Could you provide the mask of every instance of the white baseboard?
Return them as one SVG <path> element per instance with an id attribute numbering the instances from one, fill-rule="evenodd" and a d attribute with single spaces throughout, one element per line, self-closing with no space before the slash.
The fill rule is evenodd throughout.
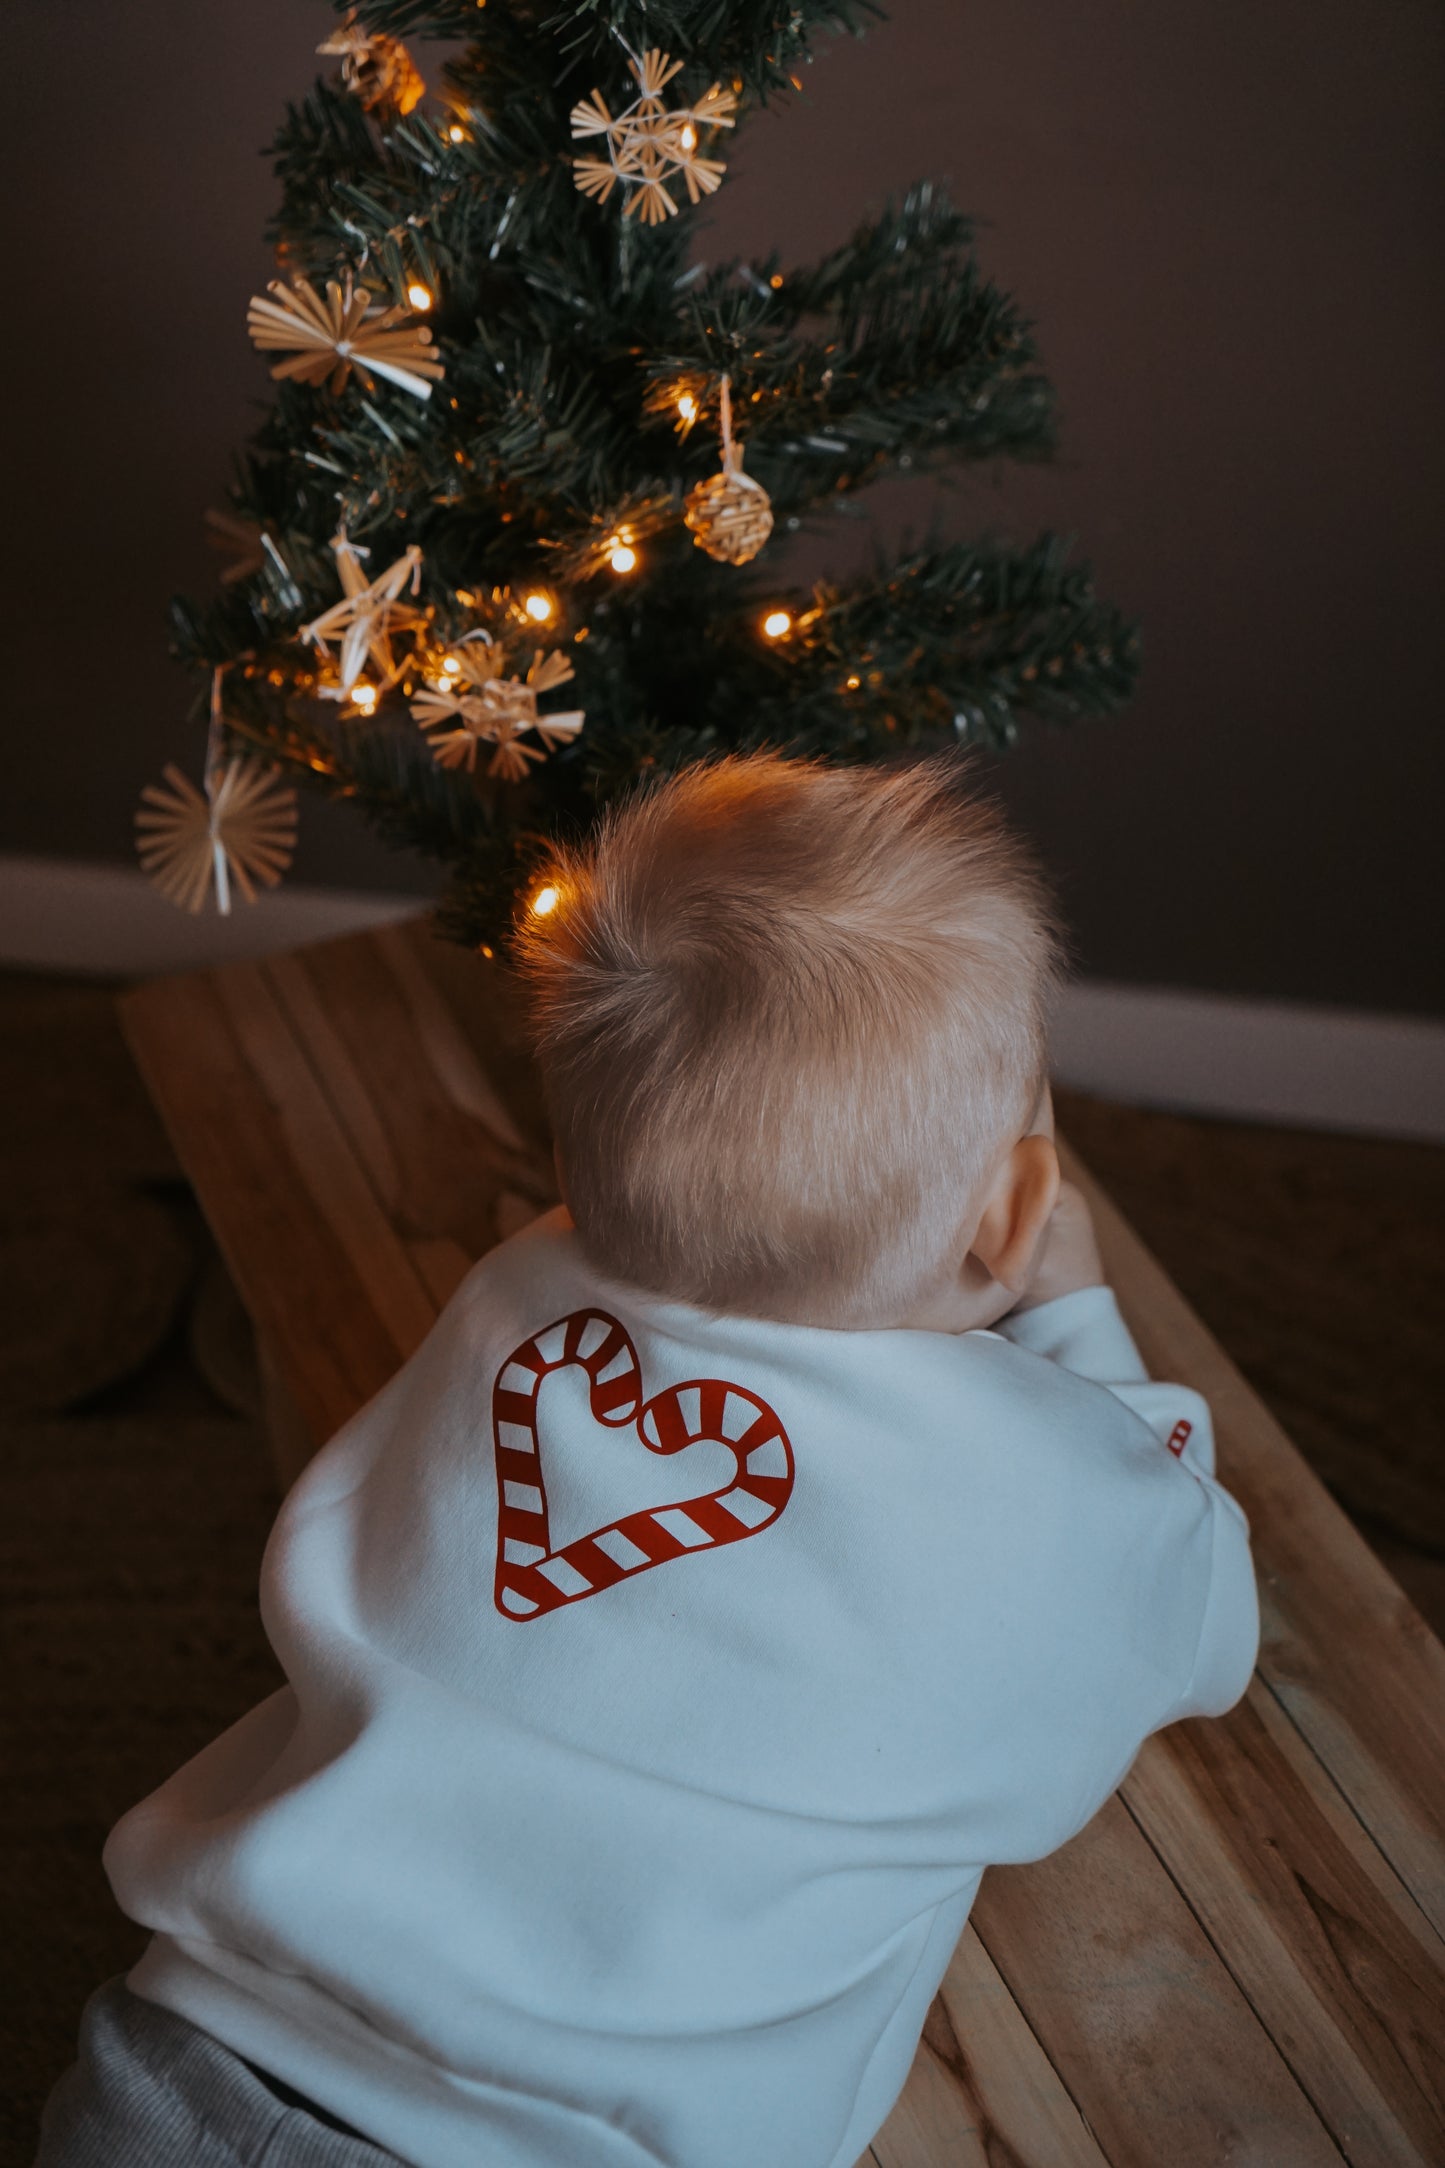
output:
<path id="1" fill-rule="evenodd" d="M 1061 1084 L 1119 1101 L 1236 1119 L 1445 1142 L 1445 1024 L 1427 1020 L 1093 981 L 1072 986 L 1063 997 L 1054 1033 L 1054 1071 Z M 139 872 L 120 865 L 0 854 L 0 965 L 133 979 L 245 960 L 407 916 L 422 907 L 417 897 L 284 885 L 224 920 L 209 910 L 194 918 L 164 901 Z"/>
<path id="2" fill-rule="evenodd" d="M 311 941 L 352 932 L 414 913 L 425 906 L 416 896 L 311 888 L 286 883 L 260 894 L 252 907 L 237 898 L 229 917 L 219 917 L 211 903 L 195 916 L 167 902 L 138 870 L 120 864 L 0 853 L 0 964 L 128 979 L 141 979 L 258 958 Z"/>
<path id="3" fill-rule="evenodd" d="M 1091 981 L 1065 991 L 1053 1034 L 1053 1066 L 1057 1080 L 1078 1090 L 1133 1104 L 1293 1126 L 1445 1142 L 1445 1024 L 1426 1019 Z"/>

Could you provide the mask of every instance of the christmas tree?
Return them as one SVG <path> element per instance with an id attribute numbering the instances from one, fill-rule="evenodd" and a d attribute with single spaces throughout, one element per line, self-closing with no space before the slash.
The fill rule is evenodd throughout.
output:
<path id="1" fill-rule="evenodd" d="M 852 762 L 955 741 L 1007 746 L 1027 713 L 1056 721 L 1115 709 L 1132 690 L 1138 640 L 1056 536 L 1017 547 L 993 538 L 910 550 L 844 583 L 791 593 L 776 568 L 783 540 L 884 475 L 1052 453 L 1055 403 L 1024 316 L 977 268 L 969 223 L 936 185 L 919 184 L 812 265 L 705 261 L 697 209 L 718 188 L 747 112 L 795 90 L 813 38 L 878 16 L 868 0 L 363 0 L 319 50 L 340 65 L 289 111 L 276 139 L 278 278 L 252 301 L 248 328 L 277 378 L 275 403 L 242 457 L 229 513 L 209 516 L 233 554 L 216 601 L 173 606 L 177 653 L 207 676 L 211 713 L 203 793 L 172 768 L 141 814 L 143 858 L 180 902 L 279 877 L 294 833 L 293 779 L 350 801 L 383 836 L 439 858 L 450 874 L 440 921 L 459 940 L 499 944 L 547 838 L 583 830 L 609 798 L 656 770 L 759 745 Z M 464 40 L 428 88 L 402 37 Z"/>

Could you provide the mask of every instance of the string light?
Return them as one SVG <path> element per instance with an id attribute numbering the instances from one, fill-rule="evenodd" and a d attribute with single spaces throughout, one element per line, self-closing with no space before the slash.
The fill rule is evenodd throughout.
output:
<path id="1" fill-rule="evenodd" d="M 460 659 L 450 654 L 445 656 L 440 666 L 443 673 L 448 676 L 454 676 L 460 674 L 462 667 Z"/>
<path id="2" fill-rule="evenodd" d="M 544 623 L 550 620 L 555 613 L 555 606 L 551 597 L 542 591 L 535 591 L 526 596 L 524 606 L 527 615 L 536 622 Z"/>
<path id="3" fill-rule="evenodd" d="M 781 289 L 784 283 L 783 275 L 779 273 L 772 274 L 769 281 L 770 287 L 774 290 Z"/>
<path id="4" fill-rule="evenodd" d="M 611 568 L 616 574 L 627 574 L 634 570 L 638 561 L 637 552 L 622 535 L 616 535 L 604 546 L 608 551 Z"/>
<path id="5" fill-rule="evenodd" d="M 777 609 L 767 614 L 762 622 L 762 630 L 769 639 L 780 639 L 790 631 L 793 623 L 790 613 L 785 610 Z"/>
<path id="6" fill-rule="evenodd" d="M 684 422 L 691 423 L 697 418 L 697 403 L 695 398 L 690 392 L 684 391 L 677 398 L 677 411 Z"/>
<path id="7" fill-rule="evenodd" d="M 418 311 L 426 311 L 431 309 L 434 298 L 429 288 L 420 281 L 412 281 L 407 288 L 407 298 L 412 308 Z"/>
<path id="8" fill-rule="evenodd" d="M 559 899 L 559 893 L 556 887 L 549 884 L 540 889 L 532 899 L 531 908 L 534 915 L 543 916 L 550 914 L 556 907 Z"/>
<path id="9" fill-rule="evenodd" d="M 459 144 L 466 140 L 466 131 L 459 124 L 452 124 L 446 131 L 448 140 L 454 145 Z M 488 950 L 483 953 L 490 953 Z"/>
<path id="10" fill-rule="evenodd" d="M 849 675 L 845 682 L 845 689 L 850 690 L 855 690 L 860 687 L 861 679 L 856 675 Z"/>
<path id="11" fill-rule="evenodd" d="M 690 122 L 684 126 L 680 138 L 681 148 L 686 152 L 692 152 L 696 147 L 698 138 L 696 130 Z"/>
<path id="12" fill-rule="evenodd" d="M 374 710 L 378 696 L 377 688 L 361 679 L 352 688 L 351 697 L 352 703 L 365 714 L 370 715 Z"/>

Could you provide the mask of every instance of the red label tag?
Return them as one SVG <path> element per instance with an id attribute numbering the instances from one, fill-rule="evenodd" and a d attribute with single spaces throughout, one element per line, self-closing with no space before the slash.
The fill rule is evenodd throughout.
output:
<path id="1" fill-rule="evenodd" d="M 1167 1441 L 1168 1449 L 1177 1457 L 1181 1456 L 1185 1445 L 1192 1434 L 1193 1426 L 1189 1420 L 1181 1419 L 1175 1426 Z"/>

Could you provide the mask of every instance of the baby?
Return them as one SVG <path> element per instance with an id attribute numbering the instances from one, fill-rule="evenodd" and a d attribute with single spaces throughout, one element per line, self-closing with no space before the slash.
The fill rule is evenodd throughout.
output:
<path id="1" fill-rule="evenodd" d="M 1191 1390 L 1149 1381 L 1105 1283 L 1083 1200 L 1060 1185 L 1045 1078 L 1045 1017 L 1057 956 L 1038 879 L 1004 824 L 948 763 L 846 771 L 758 756 L 690 770 L 608 817 L 597 839 L 550 870 L 555 908 L 530 915 L 522 956 L 565 1205 L 479 1262 L 406 1368 L 318 1455 L 284 1503 L 262 1566 L 262 1618 L 289 1682 L 121 1819 L 104 1860 L 122 1909 L 154 1932 L 138 1964 L 87 2004 L 80 2058 L 48 2104 L 39 2168 L 385 2168 L 852 2168 L 900 2093 L 925 2017 L 988 1864 L 1040 1859 L 1090 1820 L 1155 1729 L 1232 1706 L 1253 1669 L 1258 1619 L 1244 1515 L 1214 1480 L 1209 1414 Z"/>

